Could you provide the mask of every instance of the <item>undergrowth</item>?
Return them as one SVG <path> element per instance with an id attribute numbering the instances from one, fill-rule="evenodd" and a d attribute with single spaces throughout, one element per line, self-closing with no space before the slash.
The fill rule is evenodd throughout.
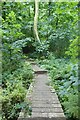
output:
<path id="1" fill-rule="evenodd" d="M 26 94 L 31 83 L 33 78 L 33 72 L 31 67 L 29 63 L 27 62 L 23 62 L 22 65 L 22 67 L 21 67 L 16 70 L 11 74 L 9 73 L 8 75 L 8 71 L 4 72 L 3 76 L 2 74 L 3 79 L 2 83 L 3 82 L 2 96 L 0 93 L 0 97 L 2 102 L 2 120 L 17 120 L 18 117 L 21 110 L 21 109 L 25 109 L 26 115 L 31 115 L 31 109 L 30 104 L 26 99 L 25 101 L 26 95 Z"/>
<path id="2" fill-rule="evenodd" d="M 66 116 L 67 119 L 70 120 L 80 120 L 78 119 L 80 114 L 79 112 L 80 110 L 79 103 L 79 98 L 80 92 L 78 92 L 78 88 L 80 85 L 80 81 L 78 79 L 78 65 L 77 63 L 73 64 L 74 63 L 69 62 L 69 60 L 61 59 L 57 59 L 53 56 L 51 54 L 48 58 L 48 59 L 43 60 L 39 60 L 38 62 L 42 68 L 44 68 L 48 70 L 49 75 L 51 79 L 50 82 L 50 86 L 51 84 L 52 88 L 55 88 L 57 94 L 64 110 L 64 112 Z"/>

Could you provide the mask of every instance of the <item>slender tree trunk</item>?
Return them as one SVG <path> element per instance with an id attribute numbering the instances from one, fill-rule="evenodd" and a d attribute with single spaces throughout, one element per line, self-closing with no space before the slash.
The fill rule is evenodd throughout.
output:
<path id="1" fill-rule="evenodd" d="M 31 30 L 30 34 L 31 32 L 31 37 L 33 37 L 33 26 L 31 24 L 30 30 Z M 31 18 L 31 14 L 30 7 L 29 5 L 29 18 Z"/>
<path id="2" fill-rule="evenodd" d="M 48 8 L 49 6 L 48 11 L 49 9 L 49 17 L 51 14 L 51 6 L 50 8 L 51 4 L 51 0 L 49 0 Z"/>
<path id="3" fill-rule="evenodd" d="M 56 23 L 56 30 L 58 27 L 58 16 L 57 14 Z"/>
<path id="4" fill-rule="evenodd" d="M 50 17 L 51 13 L 51 0 L 49 0 L 48 7 L 48 17 Z M 48 35 L 49 37 L 48 32 L 48 28 L 47 31 L 47 41 L 48 39 Z"/>
<path id="5" fill-rule="evenodd" d="M 37 28 L 38 18 L 39 6 L 39 1 L 37 0 L 35 0 L 35 10 L 34 23 L 34 32 L 35 40 L 37 40 L 40 44 L 40 41 Z"/>

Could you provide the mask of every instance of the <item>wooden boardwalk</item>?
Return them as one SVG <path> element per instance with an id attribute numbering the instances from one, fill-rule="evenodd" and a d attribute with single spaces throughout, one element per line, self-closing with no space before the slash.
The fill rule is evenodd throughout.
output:
<path id="1" fill-rule="evenodd" d="M 25 116 L 24 118 L 24 114 L 21 112 L 18 120 L 24 119 L 25 120 L 66 120 L 64 114 L 60 103 L 58 99 L 57 94 L 56 94 L 54 89 L 52 90 L 54 91 L 52 91 L 50 86 L 47 85 L 49 77 L 48 76 L 47 71 L 39 68 L 36 64 L 32 63 L 32 66 L 35 73 L 35 81 L 32 91 L 31 95 L 28 96 L 28 99 L 31 101 L 32 105 L 31 103 L 32 111 L 32 115 L 29 117 Z"/>

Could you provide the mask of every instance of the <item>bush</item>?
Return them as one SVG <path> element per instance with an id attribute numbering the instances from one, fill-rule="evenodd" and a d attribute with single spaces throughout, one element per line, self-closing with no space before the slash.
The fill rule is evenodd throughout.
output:
<path id="1" fill-rule="evenodd" d="M 33 58 L 46 58 L 48 55 L 48 48 L 49 44 L 48 46 L 48 41 L 42 41 L 41 43 L 35 42 L 34 44 L 35 48 L 35 52 L 33 54 Z"/>
<path id="2" fill-rule="evenodd" d="M 16 119 L 17 120 L 17 118 L 22 107 L 21 105 L 24 100 L 24 99 L 26 95 L 26 91 L 22 84 L 22 82 L 18 81 L 18 82 L 13 84 L 12 86 L 12 84 L 8 82 L 7 84 L 7 88 L 3 90 L 2 103 L 2 114 L 3 120 L 4 118 L 8 120 L 12 120 Z"/>
<path id="3" fill-rule="evenodd" d="M 43 68 L 44 66 L 48 71 L 51 78 L 51 80 L 50 85 L 54 88 L 55 88 L 56 91 L 59 97 L 61 103 L 64 109 L 64 111 L 66 115 L 67 118 L 71 118 L 71 120 L 73 119 L 77 120 L 79 116 L 79 113 L 78 112 L 80 108 L 78 106 L 79 102 L 78 104 L 78 97 L 80 93 L 78 91 L 78 87 L 80 84 L 78 81 L 78 65 L 76 64 L 71 63 L 70 61 L 70 64 L 68 60 L 68 62 L 64 59 L 57 59 L 54 57 L 50 57 L 53 55 L 50 55 L 48 61 L 47 59 L 39 62 Z"/>
<path id="4" fill-rule="evenodd" d="M 78 103 L 79 105 L 78 100 L 78 96 L 80 95 L 76 94 L 73 94 L 75 93 L 71 94 L 71 92 L 68 97 L 68 101 L 65 101 L 61 104 L 63 105 L 65 109 L 65 113 L 66 113 L 68 117 L 74 118 L 76 118 L 74 119 L 79 118 L 80 112 L 79 114 L 80 108 L 79 106 Z"/>
<path id="5" fill-rule="evenodd" d="M 32 69 L 29 63 L 27 62 L 23 62 L 20 68 L 16 70 L 11 74 L 10 75 L 9 71 L 3 74 L 3 93 L 1 99 L 2 97 L 2 116 L 3 120 L 15 120 L 13 119 L 17 120 L 18 117 L 21 110 L 22 109 L 24 108 L 26 112 L 27 115 L 31 114 L 31 110 L 29 104 L 29 102 L 25 101 L 26 93 L 26 91 L 29 87 L 32 81 L 33 75 Z"/>
<path id="6" fill-rule="evenodd" d="M 65 53 L 66 55 L 71 57 L 71 61 L 74 63 L 77 63 L 78 61 L 79 54 L 78 56 L 79 49 L 78 44 L 79 44 L 78 41 L 79 43 L 78 38 L 77 36 L 74 40 L 70 40 L 70 44 L 71 43 L 69 47 L 69 51 L 68 49 Z"/>
<path id="7" fill-rule="evenodd" d="M 25 87 L 28 89 L 31 82 L 32 82 L 33 76 L 33 72 L 31 67 L 29 63 L 26 62 L 23 66 L 23 69 L 21 73 L 22 75 L 24 88 Z"/>

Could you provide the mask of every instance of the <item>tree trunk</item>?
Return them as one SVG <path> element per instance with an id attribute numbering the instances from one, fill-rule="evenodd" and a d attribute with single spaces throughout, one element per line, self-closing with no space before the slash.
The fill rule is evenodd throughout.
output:
<path id="1" fill-rule="evenodd" d="M 48 8 L 49 12 L 49 17 L 51 14 L 51 0 L 49 0 Z"/>
<path id="2" fill-rule="evenodd" d="M 38 34 L 37 25 L 38 21 L 38 17 L 39 5 L 39 1 L 37 0 L 35 0 L 35 10 L 34 23 L 34 32 L 35 40 L 37 40 L 40 44 L 40 40 Z"/>

